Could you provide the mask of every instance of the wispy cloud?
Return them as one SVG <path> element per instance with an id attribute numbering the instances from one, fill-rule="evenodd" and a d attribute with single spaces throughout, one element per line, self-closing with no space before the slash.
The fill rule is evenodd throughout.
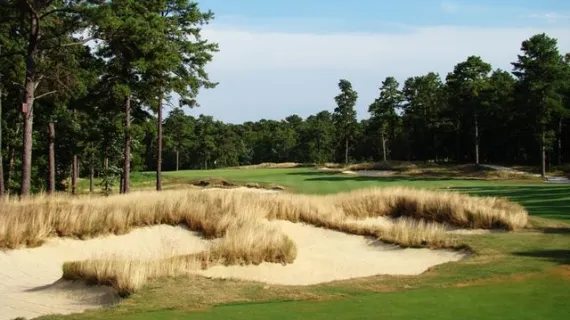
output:
<path id="1" fill-rule="evenodd" d="M 547 13 L 537 13 L 529 14 L 522 16 L 525 18 L 532 18 L 537 19 L 548 22 L 549 23 L 556 23 L 564 21 L 570 21 L 570 14 L 562 14 L 554 12 L 549 12 Z"/>

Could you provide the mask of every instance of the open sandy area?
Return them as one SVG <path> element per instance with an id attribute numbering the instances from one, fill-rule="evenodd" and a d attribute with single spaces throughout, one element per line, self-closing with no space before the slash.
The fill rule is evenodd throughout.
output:
<path id="1" fill-rule="evenodd" d="M 61 280 L 63 263 L 67 261 L 76 261 L 110 256 L 145 259 L 154 259 L 177 254 L 184 254 L 200 252 L 207 248 L 208 242 L 202 239 L 198 234 L 181 227 L 161 225 L 136 229 L 126 235 L 101 237 L 84 241 L 78 240 L 54 238 L 49 240 L 39 248 L 0 251 L 0 320 L 22 317 L 29 318 L 52 313 L 67 314 L 108 305 L 116 301 L 116 295 L 112 289 L 105 287 L 88 287 L 82 283 Z"/>
<path id="2" fill-rule="evenodd" d="M 98 258 L 121 257 L 139 259 L 157 259 L 175 255 L 196 253 L 207 249 L 211 242 L 203 239 L 196 233 L 181 227 L 160 225 L 136 229 L 126 235 L 102 237 L 83 241 L 68 239 L 50 239 L 41 247 L 6 251 L 0 252 L 0 320 L 22 317 L 30 318 L 47 314 L 68 314 L 109 305 L 117 301 L 115 291 L 106 287 L 88 287 L 82 283 L 61 280 L 63 262 Z M 247 266 L 217 266 L 196 272 L 206 277 L 248 280 L 283 285 L 307 285 L 339 280 L 383 274 L 388 275 L 413 275 L 422 273 L 432 266 L 462 259 L 466 254 L 449 250 L 405 249 L 381 243 L 369 238 L 352 235 L 299 223 L 278 220 L 269 222 L 278 227 L 297 244 L 297 258 L 292 264 L 286 265 L 271 263 Z"/>
<path id="3" fill-rule="evenodd" d="M 198 273 L 205 276 L 217 278 L 229 278 L 247 280 L 283 285 L 308 285 L 339 280 L 378 275 L 414 275 L 422 273 L 432 266 L 462 259 L 466 254 L 449 250 L 411 249 L 403 249 L 396 246 L 384 244 L 369 238 L 347 234 L 340 232 L 287 221 L 278 220 L 270 222 L 280 227 L 283 232 L 294 240 L 297 246 L 297 258 L 292 264 L 284 265 L 269 263 L 265 263 L 255 266 L 216 266 Z"/>

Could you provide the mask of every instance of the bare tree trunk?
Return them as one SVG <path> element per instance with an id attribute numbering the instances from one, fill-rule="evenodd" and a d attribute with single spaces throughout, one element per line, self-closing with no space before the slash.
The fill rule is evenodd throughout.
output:
<path id="1" fill-rule="evenodd" d="M 163 94 L 163 90 L 164 89 L 160 88 L 158 103 L 157 116 L 157 157 L 156 180 L 156 190 L 161 192 L 162 188 L 162 181 L 161 177 L 162 171 L 162 139 L 163 141 L 162 132 L 162 108 Z"/>
<path id="2" fill-rule="evenodd" d="M 9 186 L 10 182 L 12 179 L 15 167 L 15 148 L 11 147 L 13 148 L 9 148 L 8 155 L 8 170 L 7 174 L 6 185 Z"/>
<path id="3" fill-rule="evenodd" d="M 384 132 L 382 132 L 381 135 L 382 142 L 383 156 L 383 161 L 386 162 L 387 160 L 386 142 L 386 141 Z"/>
<path id="4" fill-rule="evenodd" d="M 546 176 L 546 145 L 545 132 L 543 129 L 542 133 L 541 144 L 541 157 L 542 163 L 541 174 L 544 179 Z"/>
<path id="5" fill-rule="evenodd" d="M 557 142 L 558 146 L 557 159 L 557 163 L 558 165 L 562 165 L 562 138 L 563 120 L 562 116 L 559 120 L 558 127 L 558 140 Z"/>
<path id="6" fill-rule="evenodd" d="M 345 165 L 348 165 L 349 161 L 349 144 L 348 137 L 346 137 L 345 140 Z"/>
<path id="7" fill-rule="evenodd" d="M 90 173 L 89 188 L 89 192 L 92 193 L 93 193 L 94 189 L 94 157 L 93 153 L 91 153 L 90 166 Z"/>
<path id="8" fill-rule="evenodd" d="M 77 194 L 77 188 L 78 164 L 78 160 L 77 155 L 74 155 L 73 157 L 72 170 L 72 177 L 71 181 L 72 187 L 72 194 L 75 195 Z"/>
<path id="9" fill-rule="evenodd" d="M 176 171 L 179 171 L 179 151 L 177 148 L 176 153 Z"/>
<path id="10" fill-rule="evenodd" d="M 33 106 L 35 98 L 35 90 L 37 86 L 36 76 L 36 58 L 38 51 L 38 43 L 40 35 L 40 31 L 39 18 L 35 12 L 32 12 L 30 22 L 30 35 L 28 41 L 28 47 L 25 61 L 26 65 L 25 94 L 23 109 L 24 120 L 23 141 L 22 166 L 20 193 L 24 198 L 30 194 L 31 184 L 32 153 L 33 137 Z"/>
<path id="11" fill-rule="evenodd" d="M 123 193 L 128 193 L 130 188 L 129 189 L 130 168 L 130 164 L 131 156 L 130 158 L 131 148 L 131 118 L 130 120 L 131 114 L 131 97 L 130 95 L 125 98 L 124 104 L 125 120 L 124 126 L 125 124 L 125 134 L 124 153 L 123 176 Z"/>
<path id="12" fill-rule="evenodd" d="M 109 191 L 109 185 L 108 174 L 109 160 L 107 156 L 105 154 L 104 161 L 104 168 L 105 180 L 105 184 L 104 189 L 105 187 L 105 193 L 108 193 Z M 120 189 L 121 191 L 119 192 L 122 192 L 122 189 Z"/>
<path id="13" fill-rule="evenodd" d="M 458 120 L 456 120 L 456 143 L 456 162 L 460 162 L 460 157 L 461 151 L 460 153 L 461 139 L 461 135 L 460 130 L 461 132 L 460 121 Z"/>
<path id="14" fill-rule="evenodd" d="M 437 136 L 434 132 L 433 139 L 433 144 L 435 160 L 435 163 L 438 163 L 438 147 L 437 140 Z"/>
<path id="15" fill-rule="evenodd" d="M 476 165 L 479 165 L 480 164 L 479 153 L 479 133 L 478 116 L 476 112 L 474 115 L 475 136 L 475 161 Z"/>
<path id="16" fill-rule="evenodd" d="M 48 125 L 48 135 L 49 139 L 48 156 L 49 167 L 48 180 L 48 194 L 53 194 L 55 191 L 55 148 L 54 150 L 55 142 L 55 130 L 54 123 L 50 122 Z"/>
<path id="17" fill-rule="evenodd" d="M 3 169 L 2 142 L 2 126 L 1 128 L 2 120 L 2 101 L 3 91 L 1 85 L 0 88 L 0 199 L 4 196 L 5 192 L 4 175 Z"/>
<path id="18" fill-rule="evenodd" d="M 35 82 L 27 80 L 26 91 L 26 96 L 23 108 L 24 123 L 23 138 L 22 168 L 21 179 L 20 195 L 24 197 L 28 196 L 30 194 L 31 184 L 32 151 L 33 141 L 33 107 L 35 86 Z"/>

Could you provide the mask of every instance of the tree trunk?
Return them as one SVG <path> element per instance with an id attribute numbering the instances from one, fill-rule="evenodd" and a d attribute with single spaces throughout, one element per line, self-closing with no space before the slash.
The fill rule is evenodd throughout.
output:
<path id="1" fill-rule="evenodd" d="M 72 186 L 72 195 L 76 195 L 77 194 L 77 190 L 78 164 L 78 160 L 77 155 L 73 155 L 72 174 L 72 178 L 71 182 Z"/>
<path id="2" fill-rule="evenodd" d="M 434 132 L 433 139 L 433 144 L 434 152 L 435 160 L 434 158 L 435 163 L 439 163 L 438 150 L 437 136 Z"/>
<path id="3" fill-rule="evenodd" d="M 157 118 L 157 157 L 156 180 L 156 190 L 161 192 L 162 188 L 162 181 L 161 177 L 162 169 L 162 139 L 163 141 L 162 132 L 162 108 L 163 94 L 163 90 L 161 87 L 160 89 L 158 101 Z"/>
<path id="4" fill-rule="evenodd" d="M 49 139 L 48 156 L 49 167 L 48 180 L 48 194 L 53 194 L 55 191 L 55 148 L 54 150 L 55 142 L 55 130 L 54 123 L 50 122 L 48 125 L 48 135 Z"/>
<path id="5" fill-rule="evenodd" d="M 94 189 L 94 170 L 93 158 L 91 159 L 90 168 L 90 173 L 89 188 L 89 192 L 92 193 L 93 193 Z"/>
<path id="6" fill-rule="evenodd" d="M 177 148 L 176 153 L 176 171 L 179 171 L 179 151 Z"/>
<path id="7" fill-rule="evenodd" d="M 383 161 L 386 162 L 387 160 L 386 142 L 385 136 L 383 132 L 382 132 L 381 136 L 382 142 L 383 157 Z"/>
<path id="8" fill-rule="evenodd" d="M 455 158 L 456 156 L 456 162 L 460 162 L 460 157 L 461 153 L 460 148 L 461 150 L 461 139 L 460 128 L 461 130 L 460 123 L 460 122 L 457 118 L 456 123 L 456 147 L 456 153 Z"/>
<path id="9" fill-rule="evenodd" d="M 130 156 L 131 150 L 131 118 L 130 120 L 131 114 L 131 97 L 129 94 L 125 99 L 124 103 L 125 121 L 124 126 L 125 124 L 125 138 L 124 153 L 123 176 L 123 193 L 128 193 L 130 188 L 129 184 L 130 172 L 130 162 L 131 160 Z"/>
<path id="10" fill-rule="evenodd" d="M 23 143 L 21 183 L 20 194 L 24 198 L 30 194 L 31 184 L 32 151 L 33 141 L 33 107 L 35 86 L 35 82 L 27 80 L 26 89 L 26 95 L 24 104 L 25 104 L 23 112 L 24 120 Z"/>
<path id="11" fill-rule="evenodd" d="M 348 137 L 346 137 L 345 140 L 345 165 L 348 165 L 349 161 L 348 162 L 349 158 L 349 144 Z"/>
<path id="12" fill-rule="evenodd" d="M 546 176 L 546 145 L 545 132 L 543 129 L 542 133 L 541 142 L 541 157 L 542 163 L 541 174 L 544 179 Z"/>
<path id="13" fill-rule="evenodd" d="M 8 154 L 8 170 L 6 180 L 6 186 L 9 186 L 13 176 L 13 174 L 15 167 L 15 147 L 14 149 L 13 147 L 9 149 Z"/>
<path id="14" fill-rule="evenodd" d="M 109 191 L 110 186 L 109 183 L 108 172 L 109 160 L 107 156 L 105 154 L 104 161 L 104 166 L 105 184 L 104 186 L 105 190 L 106 195 Z M 119 192 L 122 192 L 122 189 L 120 189 L 121 191 Z"/>
<path id="15" fill-rule="evenodd" d="M 478 117 L 476 112 L 474 115 L 475 136 L 475 162 L 477 166 L 480 164 L 479 153 L 479 132 Z"/>
<path id="16" fill-rule="evenodd" d="M 30 35 L 28 42 L 27 52 L 25 61 L 26 65 L 25 94 L 23 108 L 24 123 L 23 138 L 23 144 L 20 194 L 23 198 L 30 194 L 31 184 L 32 155 L 33 135 L 33 106 L 35 98 L 35 90 L 37 86 L 36 76 L 36 59 L 38 51 L 38 42 L 40 34 L 39 18 L 36 14 L 32 12 L 30 23 Z"/>
<path id="17" fill-rule="evenodd" d="M 3 155 L 2 144 L 2 126 L 1 128 L 2 120 L 2 101 L 3 91 L 1 86 L 0 88 L 0 199 L 4 196 L 5 192 L 4 176 L 3 167 L 3 158 L 2 153 Z"/>
<path id="18" fill-rule="evenodd" d="M 559 166 L 562 165 L 562 152 L 563 154 L 562 145 L 562 134 L 563 124 L 563 120 L 562 116 L 559 120 L 558 127 L 558 140 L 557 142 L 558 146 L 557 159 L 557 163 Z"/>

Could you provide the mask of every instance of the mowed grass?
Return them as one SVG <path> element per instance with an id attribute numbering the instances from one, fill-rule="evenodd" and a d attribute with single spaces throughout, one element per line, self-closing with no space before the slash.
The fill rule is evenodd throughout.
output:
<path id="1" fill-rule="evenodd" d="M 278 301 L 260 304 L 231 304 L 215 307 L 208 312 L 161 311 L 120 316 L 112 316 L 105 319 L 144 320 L 204 320 L 233 319 L 237 320 L 274 319 L 312 319 L 316 320 L 343 319 L 439 319 L 443 320 L 468 319 L 566 319 L 570 310 L 567 293 L 568 281 L 553 275 L 548 275 L 515 282 L 457 288 L 433 289 L 422 289 L 405 292 L 365 294 L 346 298 L 326 301 Z"/>
<path id="2" fill-rule="evenodd" d="M 474 195 L 504 196 L 525 206 L 531 215 L 531 223 L 536 229 L 522 232 L 468 236 L 464 240 L 477 254 L 468 259 L 438 266 L 419 276 L 399 277 L 379 276 L 304 287 L 285 287 L 237 281 L 207 279 L 200 277 L 186 277 L 153 281 L 119 305 L 106 310 L 90 311 L 80 315 L 45 317 L 51 319 L 265 319 L 458 319 L 567 319 L 570 309 L 570 185 L 557 185 L 531 181 L 488 181 L 480 180 L 391 177 L 381 178 L 347 176 L 320 172 L 314 169 L 302 168 L 298 169 L 278 169 L 187 171 L 165 173 L 166 183 L 182 185 L 199 178 L 221 177 L 235 181 L 272 183 L 282 185 L 297 193 L 327 194 L 363 188 L 399 186 L 435 189 L 451 189 Z M 152 186 L 153 173 L 135 174 L 138 186 Z"/>
<path id="3" fill-rule="evenodd" d="M 505 197 L 524 205 L 531 214 L 543 218 L 564 220 L 570 223 L 570 185 L 544 183 L 540 181 L 520 180 L 489 181 L 483 180 L 454 178 L 450 179 L 411 177 L 360 177 L 324 172 L 310 168 L 295 168 L 291 169 L 257 169 L 249 170 L 243 169 L 211 170 L 203 171 L 199 170 L 172 172 L 163 173 L 167 183 L 186 184 L 197 179 L 212 177 L 222 177 L 230 180 L 242 182 L 257 182 L 282 185 L 295 192 L 315 194 L 328 194 L 370 187 L 380 187 L 401 186 L 417 188 L 444 189 L 451 189 L 474 195 Z M 139 186 L 154 183 L 154 173 L 135 173 L 135 178 Z"/>

